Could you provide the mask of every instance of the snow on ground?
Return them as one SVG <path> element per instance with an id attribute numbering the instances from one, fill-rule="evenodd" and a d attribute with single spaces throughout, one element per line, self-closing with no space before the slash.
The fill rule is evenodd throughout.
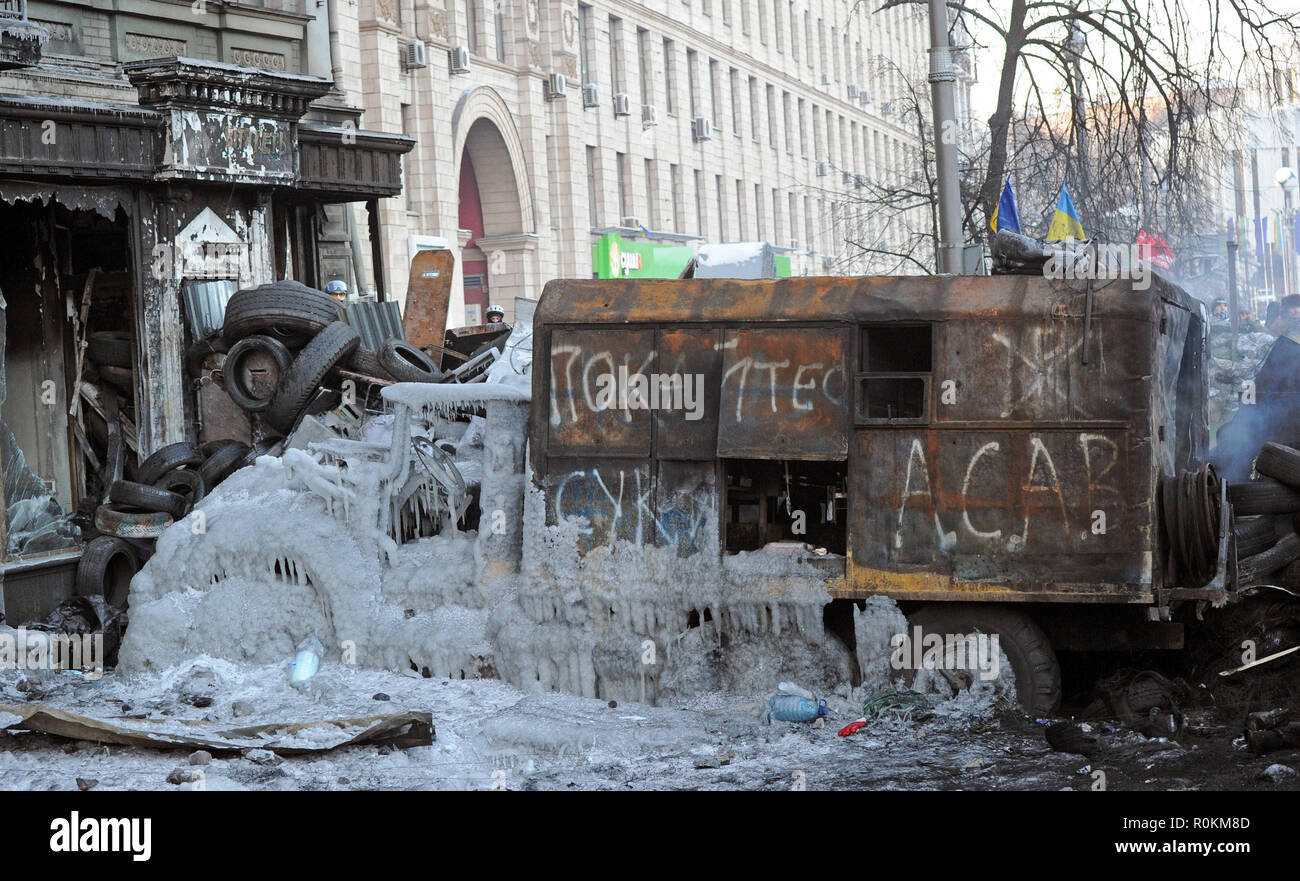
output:
<path id="1" fill-rule="evenodd" d="M 219 757 L 203 768 L 205 789 L 298 790 L 630 789 L 1041 788 L 1086 787 L 1085 759 L 1050 752 L 1036 726 L 1002 725 L 997 719 L 1016 715 L 998 707 L 990 692 L 966 692 L 938 706 L 935 719 L 921 724 L 894 720 L 877 722 L 851 737 L 839 738 L 835 731 L 858 716 L 862 692 L 827 695 L 831 715 L 820 728 L 808 723 L 763 723 L 764 695 L 709 694 L 669 706 L 608 702 L 556 693 L 526 694 L 501 681 L 431 678 L 326 663 L 307 694 L 289 687 L 286 665 L 248 666 L 203 657 L 161 672 L 128 677 L 110 673 L 98 682 L 60 673 L 47 680 L 40 702 L 107 721 L 145 714 L 152 720 L 212 720 L 211 731 L 267 723 L 355 717 L 405 710 L 431 711 L 437 735 L 433 746 L 404 749 L 370 745 L 341 748 L 325 754 L 276 758 L 257 753 Z M 97 781 L 97 790 L 190 789 L 192 784 L 167 784 L 168 774 L 187 765 L 189 751 L 106 746 L 0 730 L 0 788 L 7 790 L 76 790 L 78 778 Z M 21 704 L 29 697 L 17 690 L 20 673 L 0 673 L 0 704 Z"/>

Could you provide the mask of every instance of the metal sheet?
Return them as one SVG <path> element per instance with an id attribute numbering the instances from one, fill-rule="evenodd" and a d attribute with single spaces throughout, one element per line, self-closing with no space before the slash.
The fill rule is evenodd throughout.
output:
<path id="1" fill-rule="evenodd" d="M 848 454 L 848 389 L 846 366 L 849 334 L 847 329 L 825 328 L 784 328 L 729 330 L 725 333 L 718 436 L 719 457 L 816 460 L 844 460 Z"/>
<path id="2" fill-rule="evenodd" d="M 546 521 L 549 526 L 563 523 L 579 532 L 578 549 L 580 555 L 620 540 L 637 544 L 654 544 L 656 535 L 650 462 L 646 460 L 602 459 L 588 461 L 573 459 L 553 460 L 546 497 Z"/>
<path id="3" fill-rule="evenodd" d="M 575 331 L 554 330 L 549 351 L 549 391 L 545 400 L 549 400 L 549 454 L 559 456 L 590 455 L 648 457 L 651 449 L 651 422 L 649 409 L 632 406 L 633 401 L 601 397 L 601 387 L 619 389 L 634 376 L 647 376 L 655 368 L 656 356 L 653 330 L 608 329 Z"/>
<path id="4" fill-rule="evenodd" d="M 716 465 L 713 461 L 689 462 L 663 460 L 658 462 L 654 491 L 654 510 L 656 526 L 656 544 L 675 547 L 679 557 L 688 557 L 700 553 L 716 553 L 719 539 L 718 522 L 719 508 Z"/>
<path id="5" fill-rule="evenodd" d="M 210 333 L 221 328 L 224 322 L 224 314 L 229 300 L 235 291 L 235 283 L 230 280 L 212 280 L 208 281 L 186 281 L 181 289 L 187 323 L 192 339 L 196 341 L 204 338 Z"/>
<path id="6" fill-rule="evenodd" d="M 656 333 L 656 372 L 675 378 L 675 383 L 683 389 L 681 407 L 660 407 L 654 411 L 655 429 L 654 449 L 656 457 L 672 459 L 713 459 L 716 455 L 722 367 L 722 333 L 713 329 L 663 329 Z"/>
<path id="7" fill-rule="evenodd" d="M 448 310 L 455 259 L 451 251 L 445 250 L 422 250 L 417 252 L 411 263 L 406 300 L 406 313 L 402 320 L 405 338 L 417 347 L 428 345 L 440 347 L 444 345 Z M 431 356 L 440 367 L 452 368 L 457 365 L 443 365 L 441 352 L 435 350 Z"/>
<path id="8" fill-rule="evenodd" d="M 356 330 L 361 337 L 363 346 L 377 353 L 387 339 L 405 339 L 403 329 L 400 306 L 394 301 L 377 302 L 359 301 L 348 305 L 343 313 L 345 321 Z"/>

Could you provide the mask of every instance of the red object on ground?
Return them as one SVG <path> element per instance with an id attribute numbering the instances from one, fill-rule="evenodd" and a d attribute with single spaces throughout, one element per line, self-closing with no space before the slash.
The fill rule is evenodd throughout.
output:
<path id="1" fill-rule="evenodd" d="M 838 731 L 838 736 L 844 737 L 854 734 L 866 725 L 866 719 L 862 718 L 853 722 Z"/>
<path id="2" fill-rule="evenodd" d="M 1136 242 L 1139 247 L 1139 254 L 1153 265 L 1163 270 L 1168 270 L 1173 264 L 1175 257 L 1174 251 L 1165 239 L 1157 234 L 1150 233 L 1145 230 L 1140 230 L 1136 238 Z"/>

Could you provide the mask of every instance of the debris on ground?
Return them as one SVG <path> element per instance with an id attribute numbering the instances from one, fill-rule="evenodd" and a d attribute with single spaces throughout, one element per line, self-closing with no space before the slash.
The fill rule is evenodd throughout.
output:
<path id="1" fill-rule="evenodd" d="M 1088 756 L 1096 755 L 1101 750 L 1101 742 L 1093 728 L 1089 724 L 1066 721 L 1059 721 L 1047 725 L 1045 731 L 1046 741 L 1055 751 Z"/>

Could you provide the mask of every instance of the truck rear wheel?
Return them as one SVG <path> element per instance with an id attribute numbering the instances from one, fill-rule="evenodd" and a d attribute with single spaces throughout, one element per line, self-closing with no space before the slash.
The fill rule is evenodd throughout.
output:
<path id="1" fill-rule="evenodd" d="M 1035 716 L 1049 716 L 1057 711 L 1061 698 L 1061 676 L 1058 660 L 1045 632 L 1025 613 L 1003 607 L 964 603 L 947 603 L 922 606 L 907 617 L 912 627 L 920 627 L 923 634 L 965 634 L 977 631 L 989 635 L 997 634 L 1000 648 L 1012 666 L 1018 700 L 1025 711 Z"/>

